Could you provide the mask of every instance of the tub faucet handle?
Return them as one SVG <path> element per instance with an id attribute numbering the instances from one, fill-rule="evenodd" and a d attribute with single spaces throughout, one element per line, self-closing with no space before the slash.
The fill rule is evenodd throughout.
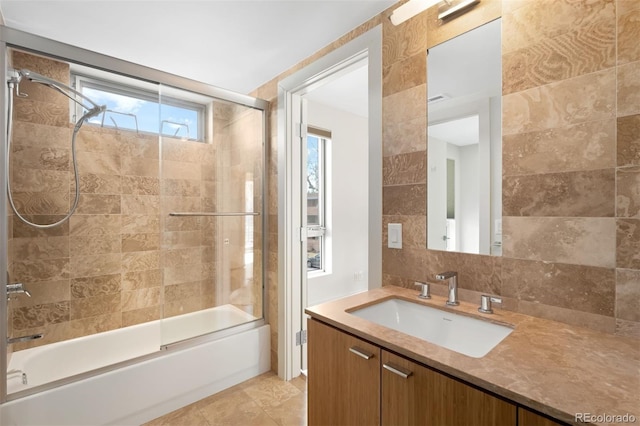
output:
<path id="1" fill-rule="evenodd" d="M 414 285 L 421 288 L 421 293 L 417 296 L 420 298 L 425 299 L 429 299 L 431 298 L 430 291 L 430 287 L 429 283 L 415 282 Z"/>

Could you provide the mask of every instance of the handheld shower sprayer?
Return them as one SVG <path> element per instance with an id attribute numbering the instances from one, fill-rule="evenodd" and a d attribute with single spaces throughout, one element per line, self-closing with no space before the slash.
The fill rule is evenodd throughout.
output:
<path id="1" fill-rule="evenodd" d="M 74 213 L 78 205 L 80 194 L 80 183 L 76 155 L 76 140 L 77 134 L 85 121 L 102 113 L 106 110 L 106 105 L 98 105 L 80 92 L 62 83 L 26 69 L 10 70 L 7 82 L 9 89 L 7 139 L 7 151 L 5 169 L 7 185 L 7 193 L 10 206 L 17 217 L 23 222 L 31 226 L 41 229 L 53 228 L 67 221 Z M 71 143 L 72 161 L 75 184 L 75 197 L 72 206 L 65 217 L 51 224 L 37 224 L 28 220 L 18 212 L 13 199 L 8 171 L 10 163 L 12 130 L 13 124 L 13 93 L 15 88 L 16 97 L 27 98 L 28 94 L 20 92 L 20 83 L 23 78 L 35 83 L 41 84 L 50 88 L 65 96 L 82 107 L 86 111 L 77 121 L 74 127 Z"/>

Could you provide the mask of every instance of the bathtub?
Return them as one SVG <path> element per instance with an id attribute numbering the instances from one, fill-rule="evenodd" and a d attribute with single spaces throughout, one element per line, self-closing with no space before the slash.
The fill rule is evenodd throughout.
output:
<path id="1" fill-rule="evenodd" d="M 142 361 L 108 371 L 13 400 L 0 406 L 0 425 L 59 425 L 139 424 L 154 418 L 269 370 L 270 362 L 269 327 L 231 304 L 201 311 L 20 351 L 12 353 L 7 371 L 13 372 L 7 382 L 9 398 L 29 393 L 24 391 L 63 379 L 141 357 Z M 212 328 L 223 331 L 209 335 L 200 343 L 171 344 L 211 332 Z"/>

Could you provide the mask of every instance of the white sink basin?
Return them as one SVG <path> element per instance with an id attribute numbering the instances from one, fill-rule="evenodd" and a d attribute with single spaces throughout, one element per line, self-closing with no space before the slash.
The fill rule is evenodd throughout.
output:
<path id="1" fill-rule="evenodd" d="M 484 356 L 514 330 L 510 327 L 462 315 L 399 299 L 389 299 L 351 312 L 350 313 L 356 316 L 424 340 L 471 357 L 480 358 Z"/>

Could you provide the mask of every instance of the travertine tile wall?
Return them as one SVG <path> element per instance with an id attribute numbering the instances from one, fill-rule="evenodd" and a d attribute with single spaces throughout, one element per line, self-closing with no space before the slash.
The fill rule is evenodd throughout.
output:
<path id="1" fill-rule="evenodd" d="M 162 137 L 162 164 L 158 137 L 84 125 L 78 135 L 77 148 L 81 196 L 77 212 L 67 223 L 49 230 L 37 230 L 10 216 L 9 269 L 12 281 L 22 281 L 34 297 L 16 296 L 10 301 L 9 326 L 12 337 L 44 332 L 44 338 L 29 343 L 12 345 L 17 350 L 176 315 L 230 302 L 261 316 L 261 276 L 254 269 L 260 267 L 261 250 L 255 250 L 253 264 L 244 265 L 244 222 L 202 217 L 168 217 L 170 211 L 215 211 L 226 195 L 243 193 L 246 171 L 258 176 L 261 172 L 261 116 L 261 112 L 216 103 L 213 110 L 214 144 L 183 141 Z M 37 223 L 49 223 L 67 212 L 73 196 L 74 184 L 70 166 L 69 102 L 49 88 L 24 82 L 21 87 L 30 97 L 15 99 L 15 119 L 11 171 L 12 191 L 18 207 Z M 69 84 L 69 68 L 67 64 L 20 52 L 13 52 L 14 67 L 30 69 Z M 244 285 L 259 294 L 233 298 L 233 292 Z M 262 231 L 259 218 L 254 229 L 254 241 L 260 249 Z M 259 200 L 262 182 L 254 184 L 253 198 Z M 245 207 L 231 200 L 226 208 L 243 211 Z M 227 247 L 217 235 L 228 232 L 230 242 Z"/>
<path id="2" fill-rule="evenodd" d="M 383 24 L 383 235 L 389 221 L 404 223 L 404 249 L 398 250 L 383 249 L 383 284 L 413 287 L 413 281 L 430 279 L 439 271 L 453 269 L 460 272 L 461 298 L 476 302 L 481 292 L 502 295 L 507 309 L 612 332 L 639 335 L 640 323 L 640 200 L 638 196 L 640 164 L 640 49 L 636 41 L 640 35 L 640 2 L 633 0 L 484 0 L 467 13 L 446 23 L 437 20 L 435 7 L 395 27 L 387 20 L 395 5 L 256 90 L 253 95 L 272 101 L 275 109 L 277 82 L 377 25 Z M 499 16 L 503 17 L 503 82 L 504 257 L 493 257 L 426 250 L 426 49 Z M 277 260 L 275 249 L 277 213 L 276 120 L 272 113 L 270 155 L 270 211 L 269 317 L 272 325 L 272 350 L 277 349 Z M 272 352 L 272 368 L 277 369 L 277 352 Z M 442 292 L 444 287 L 436 285 L 434 290 Z"/>

